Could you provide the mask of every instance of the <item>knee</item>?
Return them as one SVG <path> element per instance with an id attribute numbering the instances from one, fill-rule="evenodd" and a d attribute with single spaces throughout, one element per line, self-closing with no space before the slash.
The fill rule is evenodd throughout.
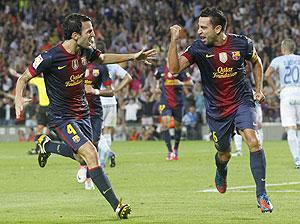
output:
<path id="1" fill-rule="evenodd" d="M 231 153 L 229 152 L 218 152 L 219 157 L 221 161 L 229 161 L 231 157 Z"/>
<path id="2" fill-rule="evenodd" d="M 250 150 L 251 151 L 259 150 L 260 148 L 260 146 L 259 141 L 257 137 L 249 137 L 251 138 L 247 138 L 247 143 Z"/>
<path id="3" fill-rule="evenodd" d="M 89 144 L 85 145 L 83 145 L 79 150 L 80 155 L 83 157 L 87 164 L 91 164 L 92 162 L 92 164 L 97 163 L 98 159 L 96 150 L 94 146 L 95 145 Z"/>

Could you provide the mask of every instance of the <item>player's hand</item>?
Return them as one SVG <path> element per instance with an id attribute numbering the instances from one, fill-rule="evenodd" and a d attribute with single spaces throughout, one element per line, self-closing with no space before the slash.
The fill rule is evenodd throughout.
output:
<path id="1" fill-rule="evenodd" d="M 154 91 L 155 94 L 161 94 L 162 92 L 160 88 L 156 88 Z"/>
<path id="2" fill-rule="evenodd" d="M 260 91 L 258 93 L 257 91 L 254 95 L 254 100 L 258 102 L 258 103 L 262 103 L 265 99 L 265 98 L 264 94 Z"/>
<path id="3" fill-rule="evenodd" d="M 93 94 L 93 90 L 92 85 L 85 85 L 85 90 L 86 94 Z"/>
<path id="4" fill-rule="evenodd" d="M 171 39 L 171 40 L 175 41 L 179 39 L 180 37 L 180 32 L 182 31 L 182 27 L 178 25 L 174 25 L 170 27 Z"/>
<path id="5" fill-rule="evenodd" d="M 19 119 L 20 118 L 22 113 L 24 109 L 24 106 L 30 102 L 32 100 L 28 98 L 18 97 L 16 97 L 15 100 L 15 107 L 16 115 L 16 119 Z"/>
<path id="6" fill-rule="evenodd" d="M 145 49 L 142 49 L 142 50 L 134 54 L 134 60 L 140 61 L 144 61 L 146 63 L 144 64 L 152 65 L 151 60 L 154 60 L 156 55 L 157 55 L 157 51 L 154 49 L 150 49 L 152 50 L 145 51 Z"/>

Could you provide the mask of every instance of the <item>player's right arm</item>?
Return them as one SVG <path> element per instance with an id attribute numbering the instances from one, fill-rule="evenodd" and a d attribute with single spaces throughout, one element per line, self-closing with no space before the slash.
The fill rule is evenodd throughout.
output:
<path id="1" fill-rule="evenodd" d="M 29 81 L 32 77 L 32 76 L 27 68 L 26 70 L 18 79 L 16 84 L 16 88 L 15 105 L 16 117 L 17 119 L 20 118 L 22 112 L 24 108 L 23 108 L 25 103 L 30 101 L 29 99 L 25 99 L 23 96 L 24 89 L 25 89 Z"/>
<path id="2" fill-rule="evenodd" d="M 275 68 L 274 68 L 271 66 L 269 66 L 266 71 L 265 76 L 266 80 L 268 84 L 272 89 L 273 91 L 272 95 L 275 94 L 276 90 L 276 86 L 274 82 L 272 77 L 275 72 L 276 72 Z"/>
<path id="3" fill-rule="evenodd" d="M 173 74 L 177 74 L 189 66 L 190 66 L 190 63 L 186 57 L 182 56 L 179 56 L 178 58 L 177 45 L 177 40 L 179 40 L 180 36 L 181 27 L 178 25 L 174 25 L 170 27 L 171 37 L 171 39 L 169 47 L 168 52 L 169 71 Z"/>

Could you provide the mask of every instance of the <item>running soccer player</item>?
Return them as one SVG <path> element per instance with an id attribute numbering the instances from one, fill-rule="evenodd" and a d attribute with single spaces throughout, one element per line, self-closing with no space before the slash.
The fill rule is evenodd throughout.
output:
<path id="1" fill-rule="evenodd" d="M 167 65 L 157 70 L 155 74 L 156 79 L 158 80 L 156 86 L 157 91 L 162 90 L 160 101 L 159 109 L 161 114 L 161 135 L 165 142 L 168 150 L 166 160 L 178 160 L 179 158 L 178 153 L 181 136 L 182 123 L 182 119 L 184 111 L 183 102 L 184 95 L 183 90 L 183 86 L 192 86 L 193 84 L 191 77 L 187 72 L 181 72 L 173 76 L 169 71 L 168 66 L 168 60 L 167 60 Z M 172 115 L 174 119 L 175 136 L 174 137 L 175 143 L 172 149 L 171 136 L 169 130 L 170 125 Z"/>
<path id="2" fill-rule="evenodd" d="M 226 26 L 227 22 L 223 12 L 215 8 L 205 8 L 201 13 L 198 22 L 198 32 L 200 39 L 195 40 L 186 50 L 181 56 L 178 56 L 177 49 L 177 42 L 179 39 L 182 28 L 178 25 L 174 25 L 170 27 L 171 35 L 171 40 L 168 53 L 169 69 L 172 74 L 177 74 L 194 63 L 196 63 L 201 71 L 201 75 L 207 116 L 207 122 L 211 131 L 217 152 L 215 156 L 216 167 L 215 183 L 217 190 L 221 193 L 225 193 L 227 188 L 227 173 L 228 169 L 227 165 L 231 156 L 231 142 L 234 129 L 238 129 L 248 145 L 250 152 L 250 166 L 256 185 L 256 194 L 258 206 L 262 212 L 272 212 L 273 207 L 267 195 L 265 186 L 266 170 L 266 163 L 264 151 L 259 143 L 255 129 L 256 114 L 254 101 L 262 102 L 265 98 L 261 90 L 262 86 L 262 63 L 254 48 L 252 40 L 244 36 L 226 33 Z M 246 77 L 245 66 L 244 60 L 250 61 L 253 66 L 253 70 L 255 81 L 255 94 L 253 95 L 251 86 Z"/>
<path id="3" fill-rule="evenodd" d="M 84 160 L 88 167 L 90 176 L 98 189 L 110 204 L 113 209 L 119 218 L 126 219 L 131 210 L 130 206 L 121 202 L 116 196 L 108 179 L 99 165 L 96 149 L 92 142 L 92 135 L 91 124 L 89 116 L 89 110 L 85 95 L 84 84 L 84 79 L 86 67 L 89 62 L 96 62 L 105 64 L 110 63 L 116 63 L 131 60 L 142 60 L 149 64 L 149 59 L 156 54 L 155 50 L 141 51 L 137 53 L 129 54 L 102 54 L 99 50 L 91 48 L 95 35 L 92 24 L 91 19 L 84 15 L 74 13 L 67 16 L 62 26 L 63 27 L 65 40 L 49 50 L 37 56 L 33 62 L 17 81 L 15 103 L 16 117 L 19 118 L 23 110 L 23 106 L 26 100 L 23 97 L 23 92 L 27 84 L 31 78 L 43 73 L 48 97 L 50 101 L 49 110 L 50 128 L 55 129 L 62 139 Z M 52 141 L 45 135 L 41 135 L 38 139 L 38 144 L 40 148 L 39 159 L 40 163 L 45 165 L 50 154 L 46 149 L 54 146 Z"/>
<path id="4" fill-rule="evenodd" d="M 289 147 L 293 158 L 294 164 L 296 169 L 300 169 L 300 131 L 297 132 L 297 128 L 300 124 L 300 56 L 294 54 L 296 47 L 295 42 L 291 39 L 284 39 L 281 44 L 281 51 L 283 55 L 275 58 L 271 62 L 271 63 L 266 72 L 266 80 L 273 90 L 273 94 L 277 92 L 277 88 L 272 78 L 273 74 L 279 74 L 280 80 L 280 110 L 282 126 L 286 129 L 287 133 L 287 138 Z"/>

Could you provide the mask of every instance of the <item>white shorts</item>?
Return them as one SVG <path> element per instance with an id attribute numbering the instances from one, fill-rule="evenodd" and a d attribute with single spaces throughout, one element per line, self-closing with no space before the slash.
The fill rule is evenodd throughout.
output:
<path id="1" fill-rule="evenodd" d="M 103 109 L 103 122 L 102 126 L 105 127 L 116 127 L 117 119 L 117 106 L 116 104 L 114 105 L 102 105 Z"/>
<path id="2" fill-rule="evenodd" d="M 282 89 L 280 96 L 280 111 L 282 126 L 284 127 L 295 126 L 300 123 L 300 88 L 298 87 L 292 87 L 288 88 L 289 87 Z"/>

